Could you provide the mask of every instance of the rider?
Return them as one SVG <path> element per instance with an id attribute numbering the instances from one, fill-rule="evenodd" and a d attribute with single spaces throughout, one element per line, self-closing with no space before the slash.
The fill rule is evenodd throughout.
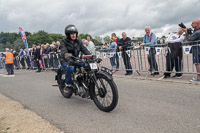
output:
<path id="1" fill-rule="evenodd" d="M 61 41 L 61 62 L 62 66 L 65 70 L 65 79 L 66 87 L 70 87 L 72 86 L 72 82 L 71 75 L 74 70 L 74 66 L 72 66 L 72 64 L 74 61 L 72 57 L 72 56 L 76 57 L 80 56 L 79 55 L 80 50 L 82 53 L 86 55 L 90 55 L 91 54 L 87 49 L 82 43 L 82 41 L 77 38 L 78 36 L 78 31 L 75 25 L 69 25 L 65 28 L 65 32 L 66 38 Z"/>

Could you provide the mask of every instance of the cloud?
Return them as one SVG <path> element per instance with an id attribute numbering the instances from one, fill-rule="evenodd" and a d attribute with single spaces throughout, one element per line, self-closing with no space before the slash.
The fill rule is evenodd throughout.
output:
<path id="1" fill-rule="evenodd" d="M 59 33 L 64 34 L 64 28 L 69 24 L 75 24 L 78 28 L 80 33 L 88 33 L 94 36 L 100 36 L 109 35 L 113 32 L 116 32 L 121 37 L 121 32 L 125 31 L 130 37 L 135 36 L 144 36 L 144 27 L 149 24 L 152 28 L 152 31 L 157 34 L 157 36 L 167 35 L 169 32 L 176 31 L 178 27 L 178 23 L 183 22 L 190 26 L 191 21 L 196 18 L 199 18 L 199 14 L 200 4 L 199 0 L 168 0 L 164 1 L 156 0 L 142 0 L 138 1 L 134 0 L 125 0 L 121 1 L 109 0 L 105 1 L 95 0 L 60 0 L 55 2 L 54 0 L 33 0 L 35 1 L 27 0 L 0 0 L 0 30 L 6 32 L 18 32 L 17 29 L 18 26 L 22 26 L 26 31 L 35 32 L 39 30 L 44 30 L 50 33 Z"/>

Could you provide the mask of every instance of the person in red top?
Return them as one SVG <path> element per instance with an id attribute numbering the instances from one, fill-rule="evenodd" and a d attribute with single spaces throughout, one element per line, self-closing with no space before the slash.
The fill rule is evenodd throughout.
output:
<path id="1" fill-rule="evenodd" d="M 8 50 L 10 49 L 6 48 L 6 52 L 5 56 L 6 54 L 5 61 L 6 69 L 8 73 L 8 75 L 14 75 L 13 64 L 13 59 L 14 61 L 13 54 Z"/>

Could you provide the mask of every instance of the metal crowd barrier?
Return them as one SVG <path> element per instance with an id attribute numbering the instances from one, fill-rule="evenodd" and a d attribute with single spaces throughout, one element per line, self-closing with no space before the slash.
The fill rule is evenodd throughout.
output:
<path id="1" fill-rule="evenodd" d="M 0 57 L 0 69 L 5 69 L 5 62 L 3 57 Z"/>
<path id="2" fill-rule="evenodd" d="M 44 70 L 55 70 L 59 68 L 60 66 L 59 54 L 45 54 L 47 55 L 42 55 L 40 61 L 39 59 L 40 68 Z M 25 55 L 21 57 L 14 57 L 14 64 L 13 64 L 15 69 L 36 69 L 38 68 L 37 65 L 36 61 L 34 60 L 34 56 L 27 56 Z M 5 60 L 4 62 L 3 58 L 0 58 L 0 69 L 5 69 Z"/>
<path id="3" fill-rule="evenodd" d="M 193 64 L 193 58 L 191 49 L 195 50 L 196 48 L 197 52 L 197 60 L 199 60 L 200 56 L 200 41 L 193 41 L 189 42 L 184 42 L 180 47 L 180 51 L 183 53 L 177 59 L 178 64 L 176 66 L 179 71 L 171 70 L 173 71 L 167 71 L 167 63 L 170 64 L 175 64 L 175 63 L 165 57 L 168 55 L 168 52 L 172 52 L 168 46 L 164 44 L 162 44 L 156 45 L 152 47 L 150 46 L 146 46 L 142 48 L 138 46 L 130 47 L 125 51 L 124 52 L 125 53 L 130 57 L 130 61 L 122 58 L 122 54 L 123 52 L 118 52 L 112 53 L 114 52 L 108 52 L 111 50 L 107 49 L 105 49 L 97 51 L 96 55 L 103 59 L 103 61 L 100 66 L 104 66 L 107 67 L 111 69 L 112 68 L 111 64 L 109 60 L 113 55 L 114 54 L 119 57 L 119 61 L 120 65 L 119 70 L 120 70 L 124 71 L 128 69 L 125 68 L 124 62 L 130 62 L 132 69 L 130 69 L 134 72 L 137 72 L 138 74 L 141 72 L 146 72 L 146 78 L 147 78 L 149 74 L 154 72 L 165 73 L 170 73 L 191 74 L 200 74 L 199 72 L 197 72 L 195 67 Z M 150 70 L 150 66 L 155 66 L 158 68 L 156 69 Z M 151 54 L 151 49 L 155 49 L 155 53 Z M 155 60 L 153 59 L 154 57 L 155 55 Z M 170 65 L 169 68 L 172 69 Z M 149 57 L 149 61 L 148 62 L 148 57 Z M 199 63 L 200 62 L 196 63 L 199 64 Z M 152 56 L 149 55 L 154 55 Z"/>

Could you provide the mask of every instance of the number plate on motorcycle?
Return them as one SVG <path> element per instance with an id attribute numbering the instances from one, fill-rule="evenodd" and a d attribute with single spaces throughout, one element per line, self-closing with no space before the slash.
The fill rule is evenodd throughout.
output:
<path id="1" fill-rule="evenodd" d="M 91 69 L 93 70 L 98 69 L 96 63 L 91 63 L 89 64 Z"/>

